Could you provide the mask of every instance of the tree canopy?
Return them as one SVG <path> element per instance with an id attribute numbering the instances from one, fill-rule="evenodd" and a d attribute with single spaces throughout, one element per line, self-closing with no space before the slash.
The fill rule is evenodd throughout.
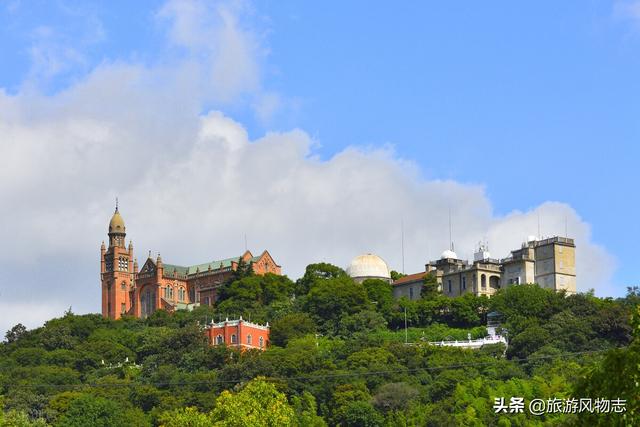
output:
<path id="1" fill-rule="evenodd" d="M 599 298 L 589 293 L 573 295 L 554 293 L 534 285 L 508 286 L 490 298 L 467 295 L 451 299 L 433 291 L 433 277 L 427 276 L 420 299 L 393 299 L 390 284 L 375 279 L 356 284 L 342 269 L 328 264 L 311 264 L 296 283 L 283 276 L 251 274 L 249 270 L 224 285 L 222 297 L 215 307 L 201 306 L 191 311 L 157 312 L 145 319 L 126 317 L 114 322 L 96 314 L 76 315 L 70 312 L 31 331 L 20 324 L 8 331 L 0 348 L 0 425 L 71 426 L 187 426 L 284 425 L 301 426 L 496 425 L 638 425 L 639 337 L 638 288 L 630 288 L 627 298 Z M 571 396 L 627 399 L 627 410 L 623 415 L 496 413 L 492 407 L 495 398 L 566 398 Z M 263 352 L 209 346 L 202 327 L 212 319 L 234 315 L 271 324 L 271 345 Z M 430 346 L 428 342 L 485 337 L 488 312 L 501 312 L 503 333 L 509 334 L 509 348 L 497 344 L 477 350 Z"/>

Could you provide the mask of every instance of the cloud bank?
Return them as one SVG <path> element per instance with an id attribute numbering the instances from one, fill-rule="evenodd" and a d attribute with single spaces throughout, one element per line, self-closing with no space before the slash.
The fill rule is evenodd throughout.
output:
<path id="1" fill-rule="evenodd" d="M 242 102 L 252 105 L 269 91 L 262 88 L 260 65 L 263 48 L 249 29 L 238 27 L 246 10 L 235 3 L 210 5 L 170 0 L 157 15 L 170 23 L 169 43 L 188 48 L 188 56 L 156 66 L 116 61 L 100 64 L 77 83 L 51 96 L 25 91 L 12 95 L 0 91 L 0 153 L 4 166 L 0 171 L 0 221 L 6 225 L 0 250 L 0 266 L 5 273 L 0 284 L 0 330 L 6 330 L 19 321 L 32 327 L 72 306 L 75 312 L 96 312 L 100 310 L 99 247 L 106 234 L 116 195 L 140 264 L 149 252 L 162 254 L 165 263 L 192 264 L 241 254 L 245 240 L 255 253 L 267 248 L 291 278 L 299 277 L 308 263 L 326 261 L 345 267 L 353 256 L 369 251 L 381 255 L 393 269 L 402 270 L 401 221 L 405 231 L 405 272 L 422 271 L 427 260 L 436 258 L 449 244 L 449 210 L 452 217 L 453 238 L 459 255 L 470 258 L 478 242 L 488 240 L 493 257 L 503 257 L 537 231 L 539 218 L 545 236 L 568 233 L 577 240 L 578 290 L 596 289 L 597 294 L 612 294 L 611 278 L 615 265 L 612 255 L 592 241 L 590 227 L 570 205 L 550 201 L 530 210 L 497 217 L 483 186 L 422 178 L 417 162 L 398 157 L 392 147 L 348 147 L 326 161 L 317 156 L 319 144 L 301 129 L 269 134 L 251 141 L 244 126 L 217 109 L 203 110 L 203 105 Z"/>

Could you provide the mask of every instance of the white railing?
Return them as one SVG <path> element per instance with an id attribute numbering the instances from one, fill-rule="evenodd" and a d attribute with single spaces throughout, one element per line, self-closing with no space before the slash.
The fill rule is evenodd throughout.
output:
<path id="1" fill-rule="evenodd" d="M 427 343 L 430 345 L 442 347 L 448 346 L 452 347 L 467 348 L 475 349 L 480 348 L 485 345 L 488 345 L 502 343 L 507 345 L 507 341 L 505 337 L 498 335 L 488 336 L 481 339 L 471 340 L 472 339 L 466 340 L 443 341 L 429 342 Z"/>

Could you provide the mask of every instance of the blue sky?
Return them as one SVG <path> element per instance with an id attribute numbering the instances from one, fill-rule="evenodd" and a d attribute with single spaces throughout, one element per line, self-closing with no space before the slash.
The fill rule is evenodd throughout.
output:
<path id="1" fill-rule="evenodd" d="M 640 236 L 636 213 L 640 208 L 636 194 L 638 180 L 640 95 L 640 2 L 609 1 L 470 2 L 304 2 L 282 1 L 233 2 L 143 1 L 6 1 L 0 2 L 0 85 L 8 101 L 22 105 L 21 118 L 29 117 L 30 100 L 37 99 L 39 120 L 49 122 L 57 105 L 72 108 L 66 103 L 97 77 L 119 67 L 159 76 L 206 62 L 213 70 L 212 96 L 203 96 L 194 106 L 203 117 L 214 110 L 235 121 L 253 142 L 267 134 L 300 129 L 310 142 L 311 156 L 319 162 L 337 163 L 352 146 L 372 156 L 390 157 L 393 165 L 408 161 L 417 186 L 439 181 L 482 190 L 480 202 L 493 219 L 502 219 L 515 212 L 531 213 L 548 201 L 565 204 L 589 242 L 611 255 L 611 295 L 623 295 L 626 285 L 638 284 L 634 245 Z M 169 103 L 181 93 L 150 84 L 152 95 Z M 103 188 L 105 200 L 125 190 L 114 185 Z M 179 24 L 194 5 L 207 13 L 189 15 L 185 26 Z M 163 117 L 157 104 L 148 104 L 148 112 Z M 250 53 L 236 56 L 236 41 Z M 102 105 L 100 92 L 89 105 Z M 188 80 L 173 76 L 176 88 Z M 182 150 L 169 144 L 161 150 Z M 558 233 L 557 226 L 545 234 Z"/>

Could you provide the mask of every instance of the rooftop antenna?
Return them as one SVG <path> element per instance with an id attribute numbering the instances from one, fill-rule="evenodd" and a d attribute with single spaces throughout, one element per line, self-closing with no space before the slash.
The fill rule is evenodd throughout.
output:
<path id="1" fill-rule="evenodd" d="M 404 221 L 402 217 L 401 219 L 401 240 L 402 268 L 402 272 L 404 275 L 405 271 L 405 263 L 404 244 Z"/>

